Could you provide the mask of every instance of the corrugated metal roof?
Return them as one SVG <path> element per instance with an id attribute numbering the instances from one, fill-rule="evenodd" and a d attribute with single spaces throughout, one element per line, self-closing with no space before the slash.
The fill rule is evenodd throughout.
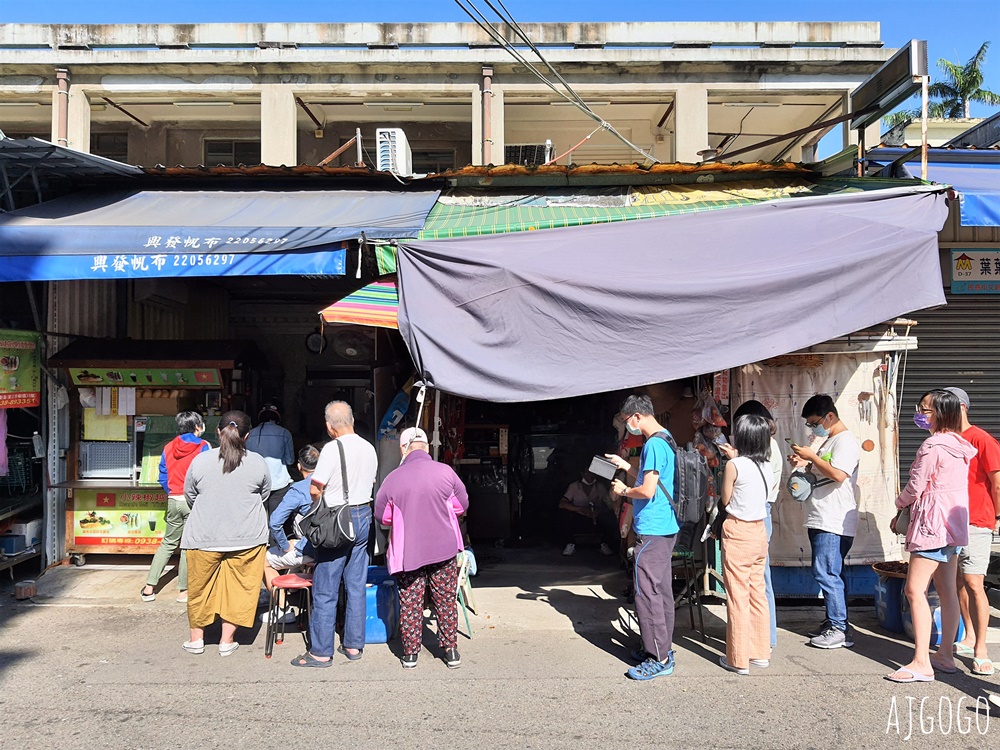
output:
<path id="1" fill-rule="evenodd" d="M 647 166 L 636 164 L 547 165 L 543 166 L 508 165 L 470 166 L 410 179 L 408 183 L 446 180 L 457 186 L 562 185 L 602 185 L 710 182 L 780 175 L 792 176 L 814 174 L 807 166 L 790 162 L 756 162 L 731 164 L 714 162 L 703 164 L 672 163 Z M 167 166 L 140 167 L 147 176 L 206 178 L 333 178 L 370 180 L 381 179 L 396 180 L 391 173 L 378 171 L 368 167 L 299 165 L 294 167 L 260 165 L 230 166 Z"/>

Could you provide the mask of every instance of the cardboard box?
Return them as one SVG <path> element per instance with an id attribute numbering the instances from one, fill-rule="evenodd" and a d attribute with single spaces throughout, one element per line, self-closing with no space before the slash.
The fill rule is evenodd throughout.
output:
<path id="1" fill-rule="evenodd" d="M 26 547 L 42 543 L 42 520 L 38 519 L 25 522 L 16 522 L 12 524 L 9 533 L 23 535 L 26 541 Z"/>
<path id="2" fill-rule="evenodd" d="M 159 398 L 137 397 L 135 413 L 139 415 L 160 415 L 173 416 L 180 412 L 193 409 L 198 397 L 189 396 Z"/>
<path id="3" fill-rule="evenodd" d="M 24 535 L 16 534 L 4 534 L 0 536 L 0 551 L 6 554 L 11 555 L 16 554 L 24 550 L 26 546 Z"/>

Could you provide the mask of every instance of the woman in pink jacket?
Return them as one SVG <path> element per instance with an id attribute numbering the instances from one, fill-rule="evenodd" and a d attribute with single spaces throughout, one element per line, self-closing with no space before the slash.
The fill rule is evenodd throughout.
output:
<path id="1" fill-rule="evenodd" d="M 961 404 L 955 394 L 937 388 L 925 394 L 918 405 L 914 421 L 916 425 L 932 432 L 919 449 L 911 467 L 909 481 L 895 502 L 898 509 L 910 508 L 910 521 L 906 536 L 905 548 L 910 554 L 905 592 L 911 608 L 915 645 L 914 659 L 886 678 L 899 683 L 934 681 L 934 670 L 946 673 L 956 672 L 953 647 L 960 615 L 956 584 L 958 549 L 968 543 L 968 484 L 969 462 L 978 452 L 961 434 Z M 932 578 L 941 603 L 941 643 L 933 658 L 930 653 L 932 615 L 926 595 Z M 896 531 L 897 515 L 890 526 Z"/>

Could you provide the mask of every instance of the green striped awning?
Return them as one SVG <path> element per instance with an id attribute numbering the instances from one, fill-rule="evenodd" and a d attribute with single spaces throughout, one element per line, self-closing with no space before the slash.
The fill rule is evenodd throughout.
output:
<path id="1" fill-rule="evenodd" d="M 466 201 L 443 193 L 432 209 L 418 239 L 437 239 L 546 229 L 653 218 L 757 204 L 770 201 L 895 187 L 906 183 L 900 180 L 856 179 L 788 180 L 770 178 L 761 180 L 679 185 L 655 185 L 624 188 L 618 205 L 608 205 L 612 201 L 595 199 L 595 205 L 580 205 L 585 201 L 575 200 L 567 204 L 564 197 L 570 192 L 564 188 L 556 198 L 544 195 L 518 197 L 505 203 L 501 195 L 491 204 L 484 193 L 479 199 Z M 581 188 L 578 195 L 584 195 L 587 191 Z"/>

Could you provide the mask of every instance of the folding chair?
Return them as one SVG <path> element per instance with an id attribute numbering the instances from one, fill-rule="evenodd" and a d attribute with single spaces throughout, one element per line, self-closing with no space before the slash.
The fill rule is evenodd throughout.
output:
<path id="1" fill-rule="evenodd" d="M 469 619 L 468 612 L 471 609 L 475 614 L 477 610 L 471 584 L 469 578 L 470 560 L 464 551 L 460 551 L 457 556 L 458 569 L 458 577 L 457 601 L 464 617 L 468 636 L 471 639 L 473 635 Z"/>

